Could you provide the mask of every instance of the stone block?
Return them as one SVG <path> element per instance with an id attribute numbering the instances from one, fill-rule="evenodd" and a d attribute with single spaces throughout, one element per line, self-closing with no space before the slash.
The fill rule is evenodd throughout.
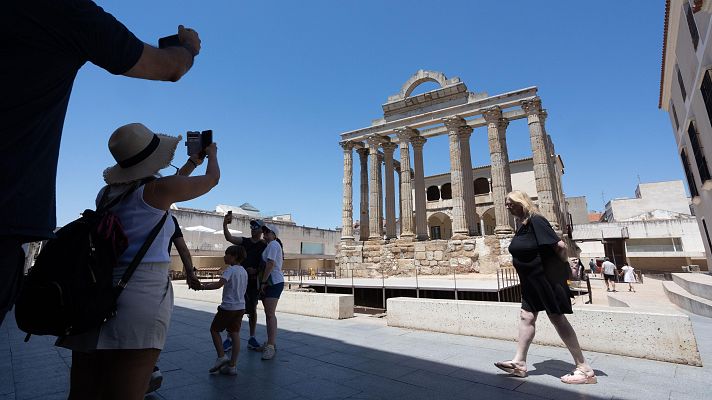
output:
<path id="1" fill-rule="evenodd" d="M 466 251 L 474 251 L 475 247 L 475 245 L 470 243 L 467 243 L 463 245 L 463 249 Z"/>
<path id="2" fill-rule="evenodd" d="M 443 251 L 441 250 L 437 250 L 433 252 L 434 261 L 435 260 L 439 261 L 443 260 Z"/>
<path id="3" fill-rule="evenodd" d="M 689 317 L 681 313 L 645 312 L 623 309 L 619 307 L 588 306 L 574 309 L 574 314 L 566 316 L 575 329 L 583 350 L 592 351 L 697 366 L 702 366 L 695 336 Z M 434 299 L 390 298 L 387 303 L 387 321 L 390 326 L 513 341 L 517 339 L 520 305 L 511 303 Z M 563 347 L 563 343 L 547 318 L 539 317 L 537 324 L 537 330 L 534 342 L 543 345 Z"/>
<path id="4" fill-rule="evenodd" d="M 415 259 L 418 260 L 425 260 L 426 258 L 426 254 L 423 250 L 423 252 L 417 252 L 416 250 L 415 255 Z"/>
<path id="5" fill-rule="evenodd" d="M 433 260 L 434 258 L 433 251 L 426 251 L 426 259 L 429 260 Z"/>
<path id="6" fill-rule="evenodd" d="M 415 243 L 414 246 L 414 250 L 417 252 L 421 252 L 426 250 L 426 244 L 424 243 Z"/>

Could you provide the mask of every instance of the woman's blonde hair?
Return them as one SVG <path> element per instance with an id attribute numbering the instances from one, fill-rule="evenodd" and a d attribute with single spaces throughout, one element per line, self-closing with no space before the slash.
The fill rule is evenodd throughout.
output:
<path id="1" fill-rule="evenodd" d="M 531 199 L 527 193 L 519 190 L 515 190 L 507 194 L 506 198 L 522 206 L 525 214 L 524 221 L 528 220 L 533 214 L 538 214 L 538 209 Z"/>

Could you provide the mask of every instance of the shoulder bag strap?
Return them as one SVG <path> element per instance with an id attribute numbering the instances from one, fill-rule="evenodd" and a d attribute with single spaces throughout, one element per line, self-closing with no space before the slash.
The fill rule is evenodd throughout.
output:
<path id="1" fill-rule="evenodd" d="M 166 211 L 161 220 L 154 227 L 140 249 L 134 257 L 130 264 L 115 288 L 115 296 L 118 297 L 124 288 L 148 250 L 162 228 L 168 216 L 168 211 Z"/>

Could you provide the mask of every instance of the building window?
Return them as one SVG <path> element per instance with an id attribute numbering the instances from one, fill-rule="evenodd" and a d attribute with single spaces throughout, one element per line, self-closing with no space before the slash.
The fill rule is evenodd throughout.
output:
<path id="1" fill-rule="evenodd" d="M 674 104 L 675 103 L 670 102 L 670 107 L 674 122 L 674 126 L 676 133 L 679 128 L 679 121 Z"/>
<path id="2" fill-rule="evenodd" d="M 428 201 L 436 201 L 440 200 L 440 189 L 436 186 L 431 186 L 427 188 L 426 195 Z"/>
<path id="3" fill-rule="evenodd" d="M 301 242 L 301 246 L 300 253 L 308 255 L 320 255 L 324 254 L 324 243 L 317 243 Z"/>
<path id="4" fill-rule="evenodd" d="M 431 226 L 431 240 L 436 240 L 441 239 L 441 231 L 440 226 Z"/>
<path id="5" fill-rule="evenodd" d="M 712 124 L 712 76 L 711 78 L 712 70 L 707 70 L 704 74 L 701 87 L 700 89 L 708 116 L 708 118 Z"/>
<path id="6" fill-rule="evenodd" d="M 678 65 L 676 69 L 677 75 L 677 77 L 683 101 L 687 100 L 686 99 L 686 92 L 682 75 Z"/>
<path id="7" fill-rule="evenodd" d="M 712 242 L 710 241 L 710 237 L 706 223 L 706 222 L 703 218 L 702 223 L 703 221 L 703 226 L 705 233 L 706 239 L 708 244 L 708 248 L 712 249 Z"/>
<path id="8" fill-rule="evenodd" d="M 674 237 L 672 238 L 656 238 L 634 239 L 629 239 L 625 241 L 626 251 L 631 253 L 636 252 L 683 252 L 684 250 L 682 244 L 681 238 Z"/>
<path id="9" fill-rule="evenodd" d="M 479 195 L 486 194 L 490 193 L 490 187 L 489 182 L 487 178 L 477 178 L 474 182 L 474 191 L 475 195 Z"/>
<path id="10" fill-rule="evenodd" d="M 691 37 L 694 48 L 696 52 L 699 41 L 699 35 L 697 27 L 695 21 L 692 8 L 687 0 L 684 5 L 687 22 Z"/>
<path id="11" fill-rule="evenodd" d="M 690 163 L 688 158 L 684 149 L 683 148 L 680 155 L 683 165 L 687 181 L 691 196 L 694 197 L 698 196 L 698 192 L 691 169 Z"/>
<path id="12" fill-rule="evenodd" d="M 688 135 L 695 159 L 697 168 L 699 173 L 701 182 L 703 186 L 706 181 L 710 180 L 710 173 L 703 150 L 699 142 L 699 135 L 696 129 L 694 122 L 690 122 L 688 129 Z"/>
<path id="13" fill-rule="evenodd" d="M 441 186 L 441 197 L 443 200 L 452 199 L 452 194 L 451 185 L 450 183 L 446 183 Z"/>

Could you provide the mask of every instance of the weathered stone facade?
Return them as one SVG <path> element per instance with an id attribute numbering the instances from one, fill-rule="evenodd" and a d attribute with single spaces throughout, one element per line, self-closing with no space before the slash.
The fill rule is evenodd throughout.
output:
<path id="1" fill-rule="evenodd" d="M 383 107 L 383 118 L 375 121 L 369 127 L 341 134 L 340 144 L 344 150 L 344 186 L 343 235 L 336 261 L 338 270 L 362 277 L 424 274 L 478 273 L 493 273 L 501 265 L 512 265 L 507 248 L 515 229 L 504 205 L 506 195 L 512 188 L 512 183 L 506 131 L 510 121 L 526 120 L 528 125 L 537 193 L 529 193 L 538 200 L 541 212 L 560 233 L 567 220 L 560 180 L 563 170 L 555 167 L 557 156 L 545 128 L 546 110 L 542 108 L 536 86 L 493 96 L 482 93 L 471 93 L 459 78 L 447 79 L 443 73 L 420 70 L 403 85 L 399 94 L 391 96 Z M 429 225 L 429 207 L 424 180 L 423 153 L 427 138 L 448 135 L 450 166 L 448 188 L 448 209 L 438 210 L 441 217 L 447 219 L 447 225 Z M 484 181 L 490 202 L 486 205 L 480 191 L 476 191 L 473 174 L 470 139 L 474 128 L 487 128 L 491 167 L 491 182 Z M 353 233 L 353 196 L 353 149 L 360 155 L 360 234 L 357 239 Z M 423 94 L 411 95 L 415 87 L 426 81 L 437 82 L 441 88 Z M 489 209 L 493 210 L 494 228 L 491 236 L 486 235 L 482 218 Z M 399 191 L 399 216 L 395 216 L 395 190 Z M 413 149 L 413 168 L 411 168 L 411 145 Z M 397 187 L 393 173 L 399 174 Z M 399 160 L 393 155 L 399 150 Z"/>

